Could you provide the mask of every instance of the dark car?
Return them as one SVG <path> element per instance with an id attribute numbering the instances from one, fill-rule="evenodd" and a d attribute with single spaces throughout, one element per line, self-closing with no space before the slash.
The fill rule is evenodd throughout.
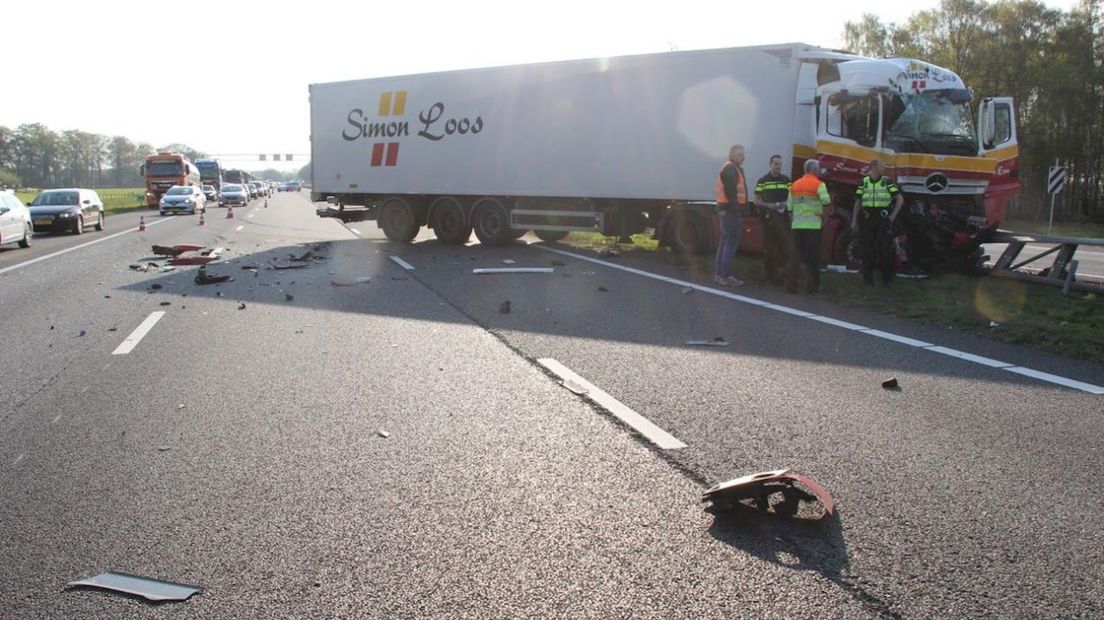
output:
<path id="1" fill-rule="evenodd" d="M 287 185 L 287 191 L 291 191 L 296 192 L 300 191 L 301 185 L 299 181 L 290 181 Z"/>
<path id="2" fill-rule="evenodd" d="M 96 192 L 92 190 L 72 188 L 48 190 L 39 194 L 28 206 L 35 232 L 45 231 L 83 233 L 86 226 L 94 226 L 96 230 L 104 231 L 105 219 L 104 205 Z"/>
<path id="3" fill-rule="evenodd" d="M 203 185 L 202 190 L 208 202 L 215 202 L 218 198 L 218 194 L 216 189 L 211 185 Z"/>

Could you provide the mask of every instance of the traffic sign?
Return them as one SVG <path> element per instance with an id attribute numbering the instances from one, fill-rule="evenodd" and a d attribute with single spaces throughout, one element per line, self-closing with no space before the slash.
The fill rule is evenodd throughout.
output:
<path id="1" fill-rule="evenodd" d="M 1049 194 L 1053 195 L 1062 191 L 1066 182 L 1066 170 L 1064 166 L 1056 166 L 1051 166 L 1049 170 L 1047 186 Z"/>

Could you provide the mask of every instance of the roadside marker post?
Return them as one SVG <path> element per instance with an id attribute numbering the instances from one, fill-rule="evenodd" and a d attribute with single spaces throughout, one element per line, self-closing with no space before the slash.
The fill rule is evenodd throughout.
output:
<path id="1" fill-rule="evenodd" d="M 1055 200 L 1056 195 L 1062 191 L 1066 182 L 1066 170 L 1064 166 L 1059 166 L 1057 158 L 1054 166 L 1049 168 L 1047 180 L 1047 189 L 1051 197 L 1048 230 L 1048 235 L 1050 235 L 1052 230 Z"/>

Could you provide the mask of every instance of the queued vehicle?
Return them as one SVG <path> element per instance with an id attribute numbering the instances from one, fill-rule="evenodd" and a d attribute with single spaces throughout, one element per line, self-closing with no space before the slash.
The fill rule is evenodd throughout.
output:
<path id="1" fill-rule="evenodd" d="M 286 191 L 291 191 L 296 192 L 300 191 L 301 187 L 301 183 L 298 181 L 291 181 L 287 184 L 288 186 Z"/>
<path id="2" fill-rule="evenodd" d="M 70 232 L 74 234 L 82 234 L 88 225 L 93 225 L 98 232 L 105 229 L 105 208 L 97 192 L 88 189 L 72 188 L 47 190 L 42 192 L 31 202 L 27 205 L 35 232 Z"/>
<path id="3" fill-rule="evenodd" d="M 259 190 L 257 187 L 256 183 L 251 181 L 243 184 L 247 191 L 250 199 L 259 198 Z"/>
<path id="4" fill-rule="evenodd" d="M 236 184 L 224 183 L 218 197 L 218 205 L 224 207 L 244 207 L 248 204 L 249 196 L 245 187 L 241 184 Z"/>
<path id="5" fill-rule="evenodd" d="M 194 214 L 199 210 L 206 208 L 206 199 L 204 194 L 198 187 L 187 185 L 170 187 L 162 197 L 159 205 L 160 215 L 164 216 L 169 213 L 182 213 Z"/>
<path id="6" fill-rule="evenodd" d="M 217 201 L 218 197 L 218 192 L 216 188 L 212 185 L 203 185 L 202 191 L 207 202 L 212 202 Z"/>
<path id="7" fill-rule="evenodd" d="M 0 245 L 12 243 L 18 243 L 21 248 L 30 248 L 33 235 L 33 225 L 29 210 L 12 192 L 0 191 Z"/>
<path id="8" fill-rule="evenodd" d="M 280 182 L 277 187 L 277 191 L 279 192 L 283 192 L 288 191 L 288 183 L 284 182 Z"/>

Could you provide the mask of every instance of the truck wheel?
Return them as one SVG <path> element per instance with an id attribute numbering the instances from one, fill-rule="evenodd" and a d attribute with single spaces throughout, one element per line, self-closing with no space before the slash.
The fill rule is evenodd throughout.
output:
<path id="1" fill-rule="evenodd" d="M 388 200 L 383 206 L 379 214 L 378 225 L 390 241 L 404 243 L 410 242 L 417 234 L 419 228 L 415 221 L 413 210 L 401 199 L 394 198 Z"/>
<path id="2" fill-rule="evenodd" d="M 668 225 L 669 245 L 679 254 L 685 256 L 707 254 L 710 245 L 709 236 L 709 228 L 704 218 L 699 214 L 690 210 L 680 209 L 672 218 Z"/>
<path id="3" fill-rule="evenodd" d="M 551 243 L 563 240 L 569 233 L 569 231 L 539 230 L 533 232 L 543 241 Z"/>
<path id="4" fill-rule="evenodd" d="M 837 234 L 833 242 L 832 251 L 832 262 L 835 264 L 845 265 L 848 269 L 857 269 L 861 263 L 858 252 L 859 248 L 859 244 L 857 236 L 852 233 L 849 228 L 843 228 Z"/>
<path id="5" fill-rule="evenodd" d="M 509 214 L 506 208 L 499 201 L 492 199 L 484 199 L 477 204 L 473 211 L 473 229 L 480 242 L 487 245 L 501 245 L 511 239 L 511 229 L 509 225 Z"/>
<path id="6" fill-rule="evenodd" d="M 446 244 L 463 244 L 467 242 L 472 232 L 472 223 L 466 220 L 463 208 L 456 200 L 449 198 L 438 200 L 432 208 L 432 220 L 431 225 L 438 240 Z"/>

